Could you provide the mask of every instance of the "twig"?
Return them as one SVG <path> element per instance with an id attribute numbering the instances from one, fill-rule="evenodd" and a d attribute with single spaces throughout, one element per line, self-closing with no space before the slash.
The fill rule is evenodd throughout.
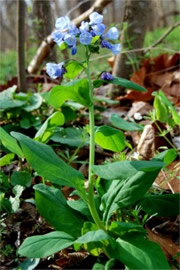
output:
<path id="1" fill-rule="evenodd" d="M 76 5 L 76 6 L 69 10 L 66 14 L 66 16 L 68 16 L 74 11 L 77 9 L 83 4 L 89 1 L 90 0 L 83 0 Z"/>
<path id="2" fill-rule="evenodd" d="M 176 23 L 169 28 L 168 31 L 163 34 L 159 39 L 160 40 L 158 40 L 147 49 L 145 50 L 143 54 L 144 54 L 144 55 L 148 52 L 153 48 L 155 47 L 163 41 L 176 27 L 180 26 L 180 22 L 178 22 Z"/>

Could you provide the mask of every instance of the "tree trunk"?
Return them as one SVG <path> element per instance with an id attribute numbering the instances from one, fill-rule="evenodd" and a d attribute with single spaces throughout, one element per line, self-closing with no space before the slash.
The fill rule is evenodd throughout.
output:
<path id="1" fill-rule="evenodd" d="M 34 31 L 36 39 L 37 45 L 39 46 L 44 39 L 52 32 L 54 24 L 53 26 L 53 24 L 51 8 L 51 4 L 49 0 L 34 0 L 33 4 L 34 24 Z M 56 52 L 54 47 L 53 50 L 51 50 L 47 60 L 50 61 L 56 61 L 57 57 L 56 56 Z"/>
<path id="2" fill-rule="evenodd" d="M 17 63 L 18 79 L 18 87 L 20 91 L 25 92 L 26 92 L 26 79 L 25 62 L 24 47 L 25 39 L 24 35 L 25 19 L 25 15 L 26 5 L 24 0 L 20 0 L 18 1 L 17 2 L 17 53 L 18 59 Z"/>
<path id="3" fill-rule="evenodd" d="M 127 23 L 127 28 L 124 32 L 123 41 L 123 46 L 124 50 L 131 50 L 141 48 L 143 47 L 144 39 L 146 31 L 148 19 L 148 15 L 150 11 L 151 7 L 151 0 L 126 0 L 125 14 L 124 19 Z M 138 63 L 142 53 L 140 52 L 130 52 L 132 53 L 120 54 L 116 58 L 115 64 L 113 70 L 113 75 L 116 76 L 128 79 L 133 72 L 137 70 L 138 66 Z M 112 98 L 114 98 L 124 93 L 124 88 L 120 87 L 115 89 L 113 86 L 110 89 L 110 94 Z"/>

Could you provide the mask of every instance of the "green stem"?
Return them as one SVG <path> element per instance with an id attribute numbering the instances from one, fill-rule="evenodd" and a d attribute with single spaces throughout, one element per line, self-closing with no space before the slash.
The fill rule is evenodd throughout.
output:
<path id="1" fill-rule="evenodd" d="M 164 139 L 168 142 L 171 147 L 177 151 L 176 147 L 173 145 L 166 135 L 163 135 Z M 160 133 L 161 135 L 163 133 L 162 129 L 160 127 L 156 121 L 154 122 Z"/>
<path id="2" fill-rule="evenodd" d="M 94 194 L 94 175 L 92 169 L 93 164 L 94 166 L 95 154 L 95 132 L 94 113 L 93 94 L 93 88 L 90 75 L 89 64 L 89 58 L 88 49 L 86 46 L 86 53 L 87 67 L 86 71 L 89 84 L 89 93 L 91 101 L 91 105 L 89 107 L 89 116 L 90 136 L 90 141 L 89 160 L 89 174 L 88 179 L 89 189 L 88 193 L 89 205 L 89 209 L 94 220 L 97 226 L 101 229 L 105 230 L 105 227 L 99 216 L 95 205 Z"/>

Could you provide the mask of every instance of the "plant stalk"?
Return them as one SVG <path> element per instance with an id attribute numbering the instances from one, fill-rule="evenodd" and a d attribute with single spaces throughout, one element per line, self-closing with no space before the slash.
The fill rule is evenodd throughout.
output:
<path id="1" fill-rule="evenodd" d="M 91 104 L 89 107 L 89 118 L 90 136 L 90 140 L 89 159 L 89 170 L 88 181 L 89 187 L 88 196 L 89 202 L 88 206 L 92 216 L 98 228 L 105 230 L 105 227 L 99 216 L 95 205 L 94 194 L 94 175 L 92 169 L 93 164 L 94 166 L 95 156 L 95 130 L 94 113 L 93 94 L 93 88 L 90 75 L 89 60 L 88 48 L 86 48 L 86 56 L 87 66 L 86 71 L 89 84 L 89 92 L 91 103 Z"/>

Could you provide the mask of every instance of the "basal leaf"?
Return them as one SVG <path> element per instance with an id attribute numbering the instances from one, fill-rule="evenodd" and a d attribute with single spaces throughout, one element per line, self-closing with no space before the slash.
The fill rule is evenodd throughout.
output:
<path id="1" fill-rule="evenodd" d="M 64 124 L 64 115 L 60 112 L 54 112 L 51 116 L 47 118 L 47 119 L 43 124 L 36 134 L 35 136 L 36 140 L 40 141 L 41 142 L 47 142 L 54 133 L 56 127 Z"/>
<path id="2" fill-rule="evenodd" d="M 153 171 L 163 167 L 164 163 L 160 161 L 121 161 L 117 162 L 109 163 L 105 165 L 94 165 L 93 168 L 94 173 L 101 177 L 101 178 L 109 180 L 117 180 L 115 179 L 121 180 L 126 179 L 134 175 L 139 171 Z"/>
<path id="3" fill-rule="evenodd" d="M 131 233 L 129 233 L 121 238 L 117 239 L 117 244 L 114 250 L 114 257 L 119 260 L 123 263 L 130 269 L 142 269 L 140 270 L 149 269 L 149 270 L 156 269 L 161 269 L 163 270 L 170 269 L 166 258 L 161 249 L 159 245 L 146 239 L 140 235 Z"/>
<path id="4" fill-rule="evenodd" d="M 16 140 L 12 137 L 1 127 L 0 128 L 0 139 L 4 147 L 5 147 L 12 152 L 16 154 L 20 157 L 22 158 L 24 156 L 21 149 L 18 144 Z"/>
<path id="5" fill-rule="evenodd" d="M 65 198 L 61 191 L 58 189 L 41 184 L 39 184 L 34 186 L 35 192 L 35 199 L 38 210 L 43 217 L 57 230 L 63 231 L 68 233 L 71 232 L 71 235 L 78 237 L 80 235 L 81 229 L 85 220 L 83 220 L 82 216 L 76 211 L 69 207 Z"/>
<path id="6" fill-rule="evenodd" d="M 130 131 L 143 130 L 143 127 L 139 125 L 135 122 L 129 122 L 123 119 L 120 115 L 116 114 L 112 114 L 110 120 L 114 126 L 123 130 Z"/>
<path id="7" fill-rule="evenodd" d="M 140 171 L 138 172 L 133 176 L 125 180 L 117 181 L 118 180 L 113 181 L 108 191 L 103 195 L 102 200 L 102 204 L 104 208 L 103 217 L 104 221 L 107 223 L 112 214 L 118 209 L 126 207 L 134 203 L 140 199 L 141 199 L 151 186 L 158 174 L 160 170 L 160 168 L 155 171 L 151 172 L 144 172 Z"/>
<path id="8" fill-rule="evenodd" d="M 114 152 L 119 152 L 123 150 L 126 146 L 126 143 L 125 138 L 123 132 L 108 126 L 101 126 L 96 130 L 95 137 L 95 142 L 100 146 L 105 149 L 110 150 Z"/>
<path id="9" fill-rule="evenodd" d="M 180 196 L 179 192 L 174 194 L 150 195 L 146 195 L 137 203 L 140 204 L 144 211 L 151 215 L 156 214 L 159 216 L 176 216 L 180 213 L 179 204 L 180 200 Z"/>
<path id="10" fill-rule="evenodd" d="M 51 232 L 44 235 L 32 236 L 25 239 L 25 240 L 18 250 L 18 254 L 22 256 L 24 256 L 32 258 L 44 258 L 72 245 L 74 241 L 74 239 L 71 235 L 66 233 L 62 231 L 54 231 L 56 232 Z"/>
<path id="11" fill-rule="evenodd" d="M 22 148 L 23 153 L 25 157 L 34 170 L 41 176 L 50 181 L 59 185 L 66 185 L 71 187 L 75 187 L 78 190 L 82 197 L 85 197 L 84 179 L 82 174 L 78 171 L 74 169 L 57 156 L 51 147 L 42 143 L 35 141 L 24 135 L 19 133 L 13 132 L 12 134 L 19 142 Z"/>
<path id="12" fill-rule="evenodd" d="M 110 240 L 111 238 L 104 230 L 98 229 L 100 230 L 92 231 L 88 232 L 80 237 L 74 242 L 82 244 L 86 243 L 95 242 L 96 242 L 104 240 Z"/>

